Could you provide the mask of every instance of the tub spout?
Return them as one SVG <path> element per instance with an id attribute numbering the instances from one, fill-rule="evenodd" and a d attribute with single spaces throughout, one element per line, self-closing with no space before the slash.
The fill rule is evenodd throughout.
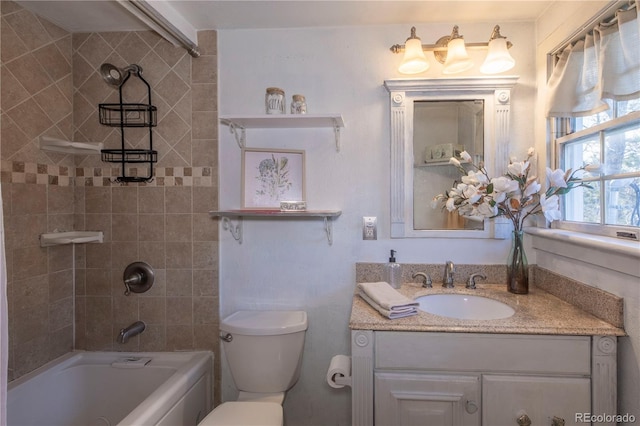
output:
<path id="1" fill-rule="evenodd" d="M 123 344 L 128 342 L 129 338 L 139 334 L 143 332 L 146 328 L 146 324 L 142 321 L 136 321 L 128 327 L 121 329 L 118 337 L 118 342 Z"/>

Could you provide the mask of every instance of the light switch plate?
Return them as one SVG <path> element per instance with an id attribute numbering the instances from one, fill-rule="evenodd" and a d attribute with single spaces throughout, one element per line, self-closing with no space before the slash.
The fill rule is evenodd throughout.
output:
<path id="1" fill-rule="evenodd" d="M 377 217 L 363 217 L 363 240 L 377 240 Z"/>

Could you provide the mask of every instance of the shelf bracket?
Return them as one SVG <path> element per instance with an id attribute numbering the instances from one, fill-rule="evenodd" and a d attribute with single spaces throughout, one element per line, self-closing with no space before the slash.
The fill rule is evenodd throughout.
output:
<path id="1" fill-rule="evenodd" d="M 220 219 L 222 219 L 222 226 L 224 230 L 229 230 L 234 239 L 241 245 L 243 241 L 242 228 L 242 218 L 240 217 L 238 218 L 238 222 L 235 226 L 232 222 L 230 218 L 224 216 Z"/>
<path id="2" fill-rule="evenodd" d="M 325 216 L 324 217 L 324 223 L 325 231 L 327 236 L 328 244 L 331 245 L 333 244 L 333 225 L 332 221 L 329 217 Z"/>
<path id="3" fill-rule="evenodd" d="M 244 127 L 238 125 L 231 121 L 225 120 L 229 128 L 230 133 L 232 133 L 240 149 L 244 149 L 246 145 L 246 131 Z"/>
<path id="4" fill-rule="evenodd" d="M 340 126 L 337 119 L 334 118 L 333 121 L 334 127 L 333 125 L 336 147 L 336 151 L 340 153 Z"/>

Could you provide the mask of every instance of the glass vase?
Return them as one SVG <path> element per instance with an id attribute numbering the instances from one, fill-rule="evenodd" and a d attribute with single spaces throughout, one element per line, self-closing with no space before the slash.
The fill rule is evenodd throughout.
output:
<path id="1" fill-rule="evenodd" d="M 529 290 L 529 274 L 527 258 L 524 248 L 523 231 L 513 231 L 512 244 L 510 252 L 507 261 L 507 284 L 509 292 L 517 294 L 527 294 Z"/>

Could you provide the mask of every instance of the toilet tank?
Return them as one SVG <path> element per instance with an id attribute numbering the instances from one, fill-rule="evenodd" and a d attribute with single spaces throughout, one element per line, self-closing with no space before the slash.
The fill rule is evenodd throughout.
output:
<path id="1" fill-rule="evenodd" d="M 307 314 L 303 311 L 239 311 L 222 320 L 220 328 L 222 336 L 232 336 L 223 340 L 223 347 L 232 376 L 238 390 L 246 392 L 265 393 L 285 392 L 297 382 L 300 372 L 305 335 L 307 327 Z"/>

